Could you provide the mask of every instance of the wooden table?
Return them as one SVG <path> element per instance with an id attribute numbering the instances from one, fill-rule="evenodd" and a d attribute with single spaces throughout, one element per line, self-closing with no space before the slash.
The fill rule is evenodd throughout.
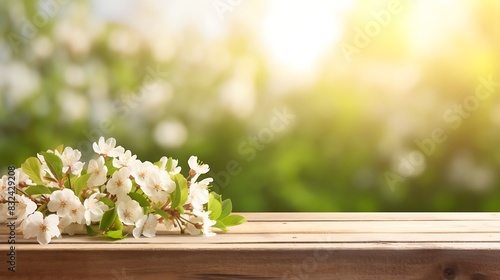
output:
<path id="1" fill-rule="evenodd" d="M 160 233 L 154 238 L 128 238 L 115 242 L 84 236 L 64 236 L 45 246 L 39 245 L 35 239 L 25 240 L 18 234 L 16 248 L 16 273 L 8 272 L 6 263 L 8 246 L 5 225 L 0 232 L 2 253 L 0 278 L 7 276 L 17 279 L 223 279 L 342 279 L 425 280 L 452 279 L 491 280 L 500 279 L 500 213 L 240 213 L 248 219 L 248 223 L 231 228 L 230 232 L 213 237 L 193 236 Z"/>

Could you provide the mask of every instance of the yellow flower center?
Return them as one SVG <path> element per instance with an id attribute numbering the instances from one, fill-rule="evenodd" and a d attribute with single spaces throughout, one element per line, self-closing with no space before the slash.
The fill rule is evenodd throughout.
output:
<path id="1" fill-rule="evenodd" d="M 44 232 L 48 230 L 47 226 L 46 225 L 42 223 L 39 227 L 42 232 Z"/>

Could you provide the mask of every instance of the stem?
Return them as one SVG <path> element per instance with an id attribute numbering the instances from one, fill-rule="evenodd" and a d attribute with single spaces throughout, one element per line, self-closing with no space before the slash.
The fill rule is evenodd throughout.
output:
<path id="1" fill-rule="evenodd" d="M 177 221 L 178 224 L 181 231 L 181 234 L 185 234 L 184 227 L 183 229 L 182 224 L 179 218 L 178 217 L 174 217 L 175 221 Z"/>
<path id="2" fill-rule="evenodd" d="M 41 196 L 41 200 L 42 200 L 46 203 L 47 203 L 51 200 L 49 198 L 46 194 L 42 194 Z"/>
<path id="3" fill-rule="evenodd" d="M 181 215 L 178 219 L 182 219 L 183 221 L 191 224 L 196 226 L 198 224 L 193 222 L 192 222 L 188 220 L 187 219 L 182 217 Z"/>
<path id="4" fill-rule="evenodd" d="M 43 213 L 43 211 L 47 209 L 47 204 L 43 204 L 41 206 L 40 204 L 40 208 L 39 206 L 37 210 L 38 211 L 42 213 Z"/>
<path id="5" fill-rule="evenodd" d="M 64 184 L 62 180 L 57 180 L 57 182 L 61 191 L 62 190 L 65 188 Z"/>
<path id="6" fill-rule="evenodd" d="M 26 192 L 21 189 L 16 187 L 16 190 L 20 192 L 30 199 L 31 200 L 37 204 L 40 203 L 42 202 L 39 200 L 38 200 L 31 195 L 27 194 Z"/>
<path id="7" fill-rule="evenodd" d="M 167 211 L 168 205 L 169 205 L 171 201 L 170 202 L 170 198 L 168 198 L 166 202 L 160 209 L 165 210 L 163 211 Z"/>
<path id="8" fill-rule="evenodd" d="M 70 174 L 67 174 L 68 182 L 70 190 L 71 189 L 73 189 L 71 182 Z M 70 171 L 69 169 L 68 172 Z"/>

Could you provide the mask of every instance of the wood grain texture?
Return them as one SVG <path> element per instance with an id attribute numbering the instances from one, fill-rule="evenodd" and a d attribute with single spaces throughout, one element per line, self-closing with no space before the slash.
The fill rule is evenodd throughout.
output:
<path id="1" fill-rule="evenodd" d="M 1 254 L 0 279 L 47 279 L 258 279 L 333 279 L 434 280 L 443 279 L 500 280 L 500 215 L 496 213 L 240 213 L 249 220 L 247 224 L 231 228 L 229 233 L 219 234 L 215 237 L 185 236 L 165 231 L 159 226 L 158 236 L 154 238 L 129 238 L 116 242 L 79 235 L 64 236 L 43 247 L 33 239 L 25 240 L 18 234 L 16 246 L 16 273 L 8 272 L 6 263 L 8 248 L 5 226 L 0 231 Z"/>

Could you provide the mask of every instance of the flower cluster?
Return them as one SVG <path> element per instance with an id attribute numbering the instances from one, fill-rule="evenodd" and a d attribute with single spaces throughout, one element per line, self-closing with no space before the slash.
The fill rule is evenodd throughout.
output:
<path id="1" fill-rule="evenodd" d="M 21 167 L 15 170 L 15 193 L 8 192 L 8 176 L 3 176 L 0 181 L 0 223 L 13 219 L 26 238 L 36 237 L 40 244 L 48 244 L 53 237 L 61 238 L 61 233 L 73 234 L 80 230 L 92 236 L 100 235 L 112 239 L 122 239 L 131 233 L 136 239 L 141 236 L 154 237 L 158 224 L 163 224 L 167 230 L 177 229 L 183 234 L 215 236 L 212 227 L 226 231 L 228 226 L 238 225 L 246 221 L 242 216 L 232 214 L 232 204 L 229 199 L 223 200 L 221 196 L 209 190 L 212 178 L 199 179 L 200 175 L 206 174 L 209 170 L 209 166 L 199 162 L 197 156 L 191 156 L 188 161 L 189 169 L 187 177 L 183 176 L 177 160 L 171 158 L 163 157 L 156 163 L 138 160 L 136 155 L 120 146 L 116 146 L 116 140 L 112 138 L 105 140 L 102 136 L 98 142 L 93 144 L 93 148 L 98 157 L 89 161 L 87 167 L 80 161 L 81 152 L 73 148 L 60 146 L 54 150 L 48 150 L 26 160 Z M 11 197 L 15 197 L 15 207 L 7 207 Z"/>

